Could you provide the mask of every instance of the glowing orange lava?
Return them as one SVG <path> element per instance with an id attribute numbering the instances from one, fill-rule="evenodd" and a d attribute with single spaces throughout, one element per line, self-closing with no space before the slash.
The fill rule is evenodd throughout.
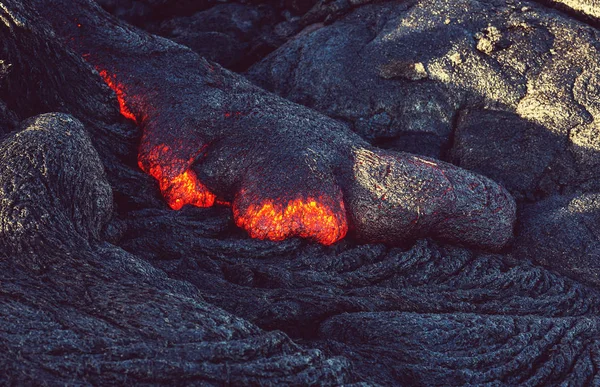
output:
<path id="1" fill-rule="evenodd" d="M 143 161 L 140 154 L 139 165 L 141 169 L 148 173 L 158 180 L 161 192 L 168 204 L 172 209 L 179 210 L 185 205 L 189 204 L 199 207 L 209 207 L 214 205 L 215 197 L 198 179 L 195 173 L 191 170 L 187 169 L 193 160 L 187 161 L 174 157 L 169 147 L 165 145 L 157 146 Z M 136 116 L 126 107 L 125 98 L 124 86 L 116 81 L 115 77 L 110 75 L 104 70 L 100 70 L 99 75 L 103 78 L 105 82 L 116 94 L 120 109 L 121 114 L 125 117 L 132 120 L 137 123 Z"/>
<path id="2" fill-rule="evenodd" d="M 271 200 L 265 200 L 259 205 L 252 204 L 242 211 L 234 205 L 233 209 L 236 224 L 246 230 L 252 238 L 280 241 L 295 236 L 313 239 L 325 245 L 330 245 L 345 237 L 348 229 L 343 201 L 339 200 L 339 206 L 335 211 L 332 206 L 323 203 L 333 201 L 308 197 L 304 199 L 291 200 L 286 204 Z M 145 154 L 139 153 L 138 162 L 141 169 L 158 180 L 161 192 L 171 209 L 178 210 L 187 204 L 199 207 L 211 207 L 216 203 L 229 206 L 231 203 L 218 199 L 209 189 L 200 182 L 195 172 L 189 168 L 195 159 L 186 160 L 176 157 L 168 145 L 162 144 Z M 126 95 L 124 86 L 106 71 L 97 69 L 104 81 L 116 94 L 121 114 L 137 123 L 136 117 L 127 106 L 125 101 Z M 240 117 L 242 112 L 226 112 L 225 117 Z"/>
<path id="3" fill-rule="evenodd" d="M 139 159 L 139 164 L 140 168 L 158 180 L 161 192 L 170 207 L 175 210 L 179 210 L 185 205 L 191 205 L 199 207 L 210 207 L 214 205 L 216 197 L 212 192 L 197 179 L 196 173 L 186 167 L 192 162 L 177 158 L 173 156 L 170 148 L 166 144 L 156 148 L 146 156 L 144 160 Z"/>
<path id="4" fill-rule="evenodd" d="M 185 205 L 191 205 L 199 207 L 210 207 L 214 205 L 216 196 L 207 189 L 198 179 L 195 173 L 189 169 L 169 181 L 165 179 L 160 180 L 160 184 L 161 190 L 170 207 L 175 210 L 179 210 Z"/>
<path id="5" fill-rule="evenodd" d="M 124 98 L 125 94 L 123 85 L 116 81 L 115 77 L 110 76 L 106 70 L 99 70 L 99 74 L 105 82 L 116 94 L 120 109 L 121 114 L 126 118 L 137 122 L 135 115 L 127 108 Z"/>
<path id="6" fill-rule="evenodd" d="M 344 237 L 348 231 L 348 227 L 345 216 L 344 204 L 340 200 L 340 210 L 338 214 L 327 205 L 322 204 L 322 200 L 307 197 L 306 201 L 301 199 L 291 200 L 286 204 L 277 203 L 272 200 L 263 201 L 260 205 L 250 205 L 246 210 L 240 211 L 234 204 L 234 215 L 237 226 L 245 228 L 252 238 L 265 239 L 276 241 L 284 240 L 289 237 L 296 236 L 313 239 L 325 245 L 331 245 Z"/>

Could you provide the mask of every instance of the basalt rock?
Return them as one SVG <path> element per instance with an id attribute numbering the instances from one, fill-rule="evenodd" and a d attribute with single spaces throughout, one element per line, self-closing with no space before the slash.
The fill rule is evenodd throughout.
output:
<path id="1" fill-rule="evenodd" d="M 236 317 L 205 301 L 192 284 L 172 279 L 141 257 L 130 254 L 106 240 L 118 240 L 124 231 L 117 220 L 109 222 L 113 214 L 113 195 L 109 180 L 122 189 L 134 180 L 136 189 L 143 190 L 145 178 L 143 173 L 127 173 L 129 166 L 117 157 L 124 144 L 116 134 L 127 131 L 119 116 L 116 101 L 108 98 L 101 106 L 116 113 L 98 121 L 98 115 L 86 116 L 96 126 L 86 127 L 71 115 L 60 113 L 45 114 L 24 121 L 16 133 L 4 138 L 0 146 L 0 262 L 2 275 L 0 290 L 1 384 L 66 384 L 71 383 L 112 384 L 139 383 L 162 384 L 174 382 L 212 384 L 339 384 L 350 380 L 348 362 L 341 358 L 327 358 L 318 350 L 301 348 L 280 331 L 265 332 L 246 320 Z M 9 100 L 22 115 L 32 109 L 44 110 L 56 103 L 62 103 L 63 108 L 80 114 L 110 93 L 92 69 L 55 42 L 53 35 L 36 23 L 35 15 L 27 4 L 3 3 L 3 53 L 16 69 L 10 82 L 20 82 L 14 94 L 30 98 L 31 106 L 23 100 Z M 78 86 L 57 82 L 65 78 L 97 87 L 88 87 L 89 96 L 69 95 L 69 88 Z M 34 61 L 39 49 L 51 50 L 45 61 Z M 45 87 L 49 97 L 34 99 L 33 90 Z M 25 69 L 36 69 L 40 79 L 26 77 Z M 104 146 L 111 141 L 114 145 L 110 151 Z M 100 158 L 96 149 L 102 150 L 105 156 Z M 58 61 L 55 57 L 75 59 Z M 147 206 L 153 201 L 140 201 Z"/>
<path id="2" fill-rule="evenodd" d="M 507 2 L 463 0 L 438 2 L 422 1 L 387 2 L 361 6 L 334 22 L 293 39 L 248 70 L 247 76 L 254 82 L 282 96 L 347 122 L 355 132 L 376 145 L 450 160 L 464 168 L 477 171 L 504 183 L 510 192 L 521 198 L 538 198 L 559 193 L 575 194 L 579 190 L 593 192 L 599 189 L 596 172 L 598 163 L 595 122 L 598 118 L 596 77 L 600 55 L 597 43 L 600 35 L 594 26 L 537 3 L 523 1 Z M 516 155 L 518 149 L 527 147 L 529 156 Z"/>
<path id="3" fill-rule="evenodd" d="M 282 96 L 344 121 L 357 133 L 374 145 L 437 156 L 500 182 L 522 205 L 537 209 L 520 213 L 523 244 L 516 253 L 582 279 L 599 274 L 591 258 L 583 258 L 583 251 L 575 255 L 582 257 L 578 264 L 570 254 L 549 253 L 543 246 L 566 252 L 578 245 L 595 245 L 597 237 L 588 233 L 578 234 L 572 226 L 559 234 L 572 234 L 575 239 L 558 237 L 554 232 L 545 232 L 547 221 L 534 203 L 546 199 L 551 202 L 554 195 L 575 196 L 585 194 L 593 195 L 600 190 L 598 175 L 598 133 L 595 123 L 600 117 L 597 101 L 600 54 L 598 47 L 600 36 L 593 22 L 548 6 L 551 1 L 529 2 L 524 1 L 506 2 L 465 0 L 446 2 L 415 1 L 378 3 L 357 8 L 332 23 L 291 40 L 250 69 L 246 74 L 252 81 Z M 565 214 L 561 224 L 579 224 L 581 214 Z M 568 6 L 577 7 L 587 3 L 572 1 Z M 578 274 L 567 268 L 579 266 Z"/>
<path id="4" fill-rule="evenodd" d="M 515 214 L 514 202 L 504 189 L 492 181 L 445 163 L 404 153 L 387 152 L 371 147 L 339 122 L 259 89 L 239 76 L 210 63 L 185 47 L 126 26 L 103 11 L 93 3 L 82 1 L 69 13 L 59 12 L 59 3 L 39 1 L 39 5 L 50 9 L 49 19 L 58 34 L 92 65 L 115 92 L 123 115 L 137 123 L 143 131 L 138 157 L 140 168 L 157 179 L 164 198 L 172 208 L 177 210 L 188 204 L 207 208 L 219 202 L 231 203 L 235 222 L 254 238 L 276 240 L 297 236 L 314 239 L 324 244 L 331 244 L 343 238 L 349 229 L 359 241 L 401 244 L 426 235 L 454 243 L 491 249 L 501 249 L 511 237 Z"/>
<path id="5" fill-rule="evenodd" d="M 5 140 L 0 147 L 0 193 L 2 197 L 0 208 L 0 265 L 3 275 L 0 285 L 0 331 L 2 346 L 0 382 L 4 384 L 63 384 L 72 382 L 98 384 L 150 383 L 155 384 L 177 382 L 215 384 L 340 384 L 348 380 L 348 362 L 342 358 L 326 358 L 317 350 L 303 350 L 281 332 L 264 332 L 252 324 L 204 301 L 196 289 L 187 282 L 174 281 L 142 259 L 101 240 L 101 232 L 112 212 L 112 193 L 99 158 L 82 124 L 70 116 L 62 114 L 46 114 L 26 121 L 21 131 Z"/>
<path id="6" fill-rule="evenodd" d="M 567 14 L 597 26 L 600 21 L 600 7 L 597 2 L 590 0 L 536 0 L 540 3 L 558 9 Z"/>
<path id="7" fill-rule="evenodd" d="M 600 294 L 593 259 L 597 202 L 594 189 L 593 125 L 577 128 L 567 136 L 544 132 L 550 125 L 529 121 L 501 107 L 458 109 L 447 136 L 414 132 L 411 138 L 388 145 L 391 149 L 407 143 L 430 154 L 441 154 L 488 177 L 477 175 L 431 158 L 378 149 L 348 132 L 342 123 L 267 93 L 233 74 L 164 39 L 152 37 L 119 21 L 119 30 L 136 34 L 136 39 L 116 39 L 108 27 L 115 22 L 89 2 L 63 10 L 87 15 L 66 27 L 73 35 L 53 26 L 51 7 L 35 11 L 43 1 L 0 0 L 0 102 L 0 370 L 0 384 L 79 384 L 392 385 L 507 385 L 598 384 Z M 323 189 L 334 175 L 347 208 L 364 208 L 363 224 L 349 210 L 348 222 L 365 226 L 352 235 L 375 233 L 386 242 L 360 244 L 351 235 L 329 246 L 302 237 L 273 241 L 250 238 L 225 202 L 236 199 L 229 180 L 239 176 L 279 187 L 304 185 Z M 189 168 L 223 204 L 207 208 L 185 206 L 173 211 L 160 193 L 161 183 L 138 168 L 138 147 L 151 122 L 166 123 L 195 147 L 188 125 L 206 130 L 202 123 L 215 124 L 215 134 L 230 129 L 235 136 L 210 142 L 205 153 L 196 155 Z M 422 198 L 445 198 L 449 186 L 462 191 L 456 200 L 436 203 L 442 210 L 469 215 L 449 221 L 465 231 L 457 240 L 471 246 L 489 238 L 485 211 L 497 209 L 473 198 L 507 195 L 489 177 L 509 187 L 521 203 L 516 243 L 496 254 L 444 242 L 445 224 L 423 210 Z M 121 73 L 96 67 L 76 34 L 96 21 L 104 25 L 106 47 L 141 50 L 147 40 L 157 42 L 172 56 L 165 61 L 160 50 L 148 54 L 155 62 L 117 52 L 115 61 L 135 60 L 145 77 L 139 84 Z M 321 2 L 312 14 L 318 22 L 295 39 L 302 39 L 333 27 L 360 11 L 388 10 L 392 3 L 349 2 Z M 377 72 L 389 82 L 430 82 L 428 68 L 395 61 Z M 393 203 L 410 204 L 409 225 L 401 226 L 412 235 L 394 235 Z M 471 94 L 467 72 L 452 75 L 464 86 L 429 85 L 430 89 Z M 578 82 L 579 101 L 594 105 L 593 76 Z M 206 81 L 206 98 L 196 98 L 199 87 L 183 87 L 199 79 Z M 560 16 L 566 30 L 590 31 L 587 27 Z M 168 93 L 151 95 L 129 92 L 146 86 Z M 390 116 L 377 111 L 373 123 L 384 128 Z M 346 153 L 342 137 L 364 144 Z M 286 181 L 278 173 L 300 167 L 311 173 L 291 173 Z M 259 123 L 265 129 L 244 134 L 239 128 Z M 312 137 L 290 146 L 285 136 L 298 140 L 299 132 Z M 570 138 L 586 138 L 587 147 L 574 147 Z M 159 109 L 168 102 L 172 109 L 160 114 L 143 106 Z M 572 93 L 554 95 L 568 106 Z M 552 77 L 538 81 L 556 91 Z M 243 158 L 250 157 L 256 164 L 244 169 Z M 453 15 L 468 15 L 468 8 L 456 8 Z M 369 207 L 374 194 L 382 208 Z M 340 44 L 357 35 L 338 35 Z M 186 65 L 200 69 L 191 78 Z M 359 163 L 344 161 L 343 155 L 352 155 Z M 389 188 L 383 202 L 379 185 Z M 504 138 L 505 146 L 485 139 Z M 260 185 L 246 184 L 244 188 L 257 191 Z M 537 13 L 548 11 L 529 2 Z M 538 100 L 553 95 L 539 91 Z M 399 181 L 411 188 L 399 191 Z M 426 13 L 421 20 L 438 20 Z M 134 80 L 139 74 L 125 67 Z M 564 195 L 546 198 L 559 190 Z"/>
<path id="8" fill-rule="evenodd" d="M 170 18 L 152 27 L 146 27 L 147 31 L 166 37 L 190 48 L 208 60 L 216 62 L 229 69 L 242 71 L 281 45 L 285 41 L 275 33 L 276 25 L 284 20 L 278 11 L 276 7 L 268 5 L 257 6 L 244 4 L 231 3 L 216 5 L 207 10 L 198 12 L 191 16 L 185 16 Z"/>
<path id="9" fill-rule="evenodd" d="M 327 12 L 322 5 L 315 0 L 308 1 L 282 0 L 268 2 L 251 0 L 231 1 L 174 1 L 134 0 L 126 1 L 98 0 L 99 4 L 110 13 L 151 33 L 165 37 L 187 46 L 208 60 L 214 61 L 229 69 L 242 71 L 278 47 L 309 24 L 308 20 L 323 20 L 332 12 Z M 324 7 L 328 10 L 333 7 L 337 10 L 334 2 Z"/>
<path id="10" fill-rule="evenodd" d="M 516 249 L 519 255 L 531 257 L 543 265 L 565 274 L 596 286 L 600 286 L 600 236 L 596 226 L 600 220 L 599 197 L 597 192 L 577 195 L 561 196 L 554 196 L 536 203 L 524 206 L 519 237 L 516 243 Z"/>
<path id="11" fill-rule="evenodd" d="M 577 385 L 584 381 L 593 385 L 600 382 L 598 376 L 592 377 L 588 368 L 597 361 L 600 344 L 598 338 L 598 319 L 586 317 L 564 318 L 544 318 L 525 316 L 474 315 L 469 313 L 457 313 L 446 315 L 392 312 L 341 314 L 333 318 L 322 326 L 320 334 L 330 340 L 331 352 L 352 353 L 351 357 L 363 360 L 368 364 L 362 371 L 374 375 L 397 375 L 396 380 L 402 384 L 420 386 L 445 385 L 479 385 L 492 384 L 505 386 L 518 385 L 548 385 L 559 381 Z M 387 355 L 383 362 L 378 349 L 385 346 Z M 566 337 L 575 340 L 570 344 L 563 343 Z M 464 353 L 470 353 L 467 360 Z"/>

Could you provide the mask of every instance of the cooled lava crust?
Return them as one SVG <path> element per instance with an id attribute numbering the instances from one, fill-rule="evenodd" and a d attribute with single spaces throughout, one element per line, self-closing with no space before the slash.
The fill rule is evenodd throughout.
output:
<path id="1" fill-rule="evenodd" d="M 113 18 L 93 3 L 82 0 L 65 12 L 52 12 L 49 17 L 55 29 L 76 52 L 95 68 L 106 84 L 114 90 L 123 116 L 136 122 L 143 131 L 138 157 L 139 167 L 157 180 L 163 197 L 172 209 L 177 210 L 186 205 L 209 207 L 216 203 L 231 204 L 236 224 L 246 230 L 254 238 L 280 240 L 295 236 L 312 239 L 327 245 L 343 239 L 350 230 L 359 241 L 401 244 L 426 235 L 452 243 L 498 250 L 511 238 L 515 216 L 515 202 L 507 191 L 491 180 L 443 162 L 406 153 L 384 151 L 370 145 L 342 123 L 260 89 L 241 77 L 203 59 L 190 50 L 171 41 L 148 34 Z"/>

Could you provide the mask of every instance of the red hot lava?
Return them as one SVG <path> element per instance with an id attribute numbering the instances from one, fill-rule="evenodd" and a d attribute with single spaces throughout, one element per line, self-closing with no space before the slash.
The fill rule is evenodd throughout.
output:
<path id="1" fill-rule="evenodd" d="M 185 205 L 191 205 L 199 207 L 210 207 L 214 205 L 216 197 L 210 190 L 199 181 L 194 171 L 187 168 L 194 160 L 185 160 L 174 157 L 169 146 L 163 144 L 151 151 L 145 160 L 139 160 L 138 164 L 140 168 L 152 176 L 159 181 L 160 190 L 170 207 L 175 210 L 179 210 Z M 170 164 L 164 164 L 168 160 Z"/>
<path id="2" fill-rule="evenodd" d="M 348 226 L 345 215 L 344 203 L 340 200 L 338 212 L 322 203 L 326 200 L 309 197 L 308 198 L 291 200 L 286 203 L 275 200 L 265 200 L 257 205 L 251 204 L 244 211 L 234 204 L 233 210 L 236 223 L 239 227 L 246 229 L 250 236 L 254 238 L 278 241 L 295 236 L 313 239 L 325 245 L 331 245 L 344 237 L 348 230 Z"/>
<path id="3" fill-rule="evenodd" d="M 348 230 L 343 200 L 339 200 L 339 208 L 335 209 L 323 203 L 331 201 L 323 198 L 306 197 L 291 200 L 286 203 L 279 200 L 264 200 L 257 204 L 252 204 L 243 210 L 234 204 L 233 210 L 236 224 L 247 231 L 252 238 L 265 239 L 279 241 L 296 236 L 313 239 L 325 245 L 330 245 L 344 238 Z M 195 172 L 188 168 L 194 160 L 185 160 L 175 157 L 170 147 L 165 143 L 153 149 L 147 156 L 138 155 L 138 163 L 140 168 L 158 180 L 161 192 L 171 209 L 178 210 L 187 205 L 202 207 L 209 207 L 215 204 L 216 196 L 200 182 Z M 105 70 L 98 70 L 105 83 L 116 93 L 121 113 L 125 118 L 138 122 L 136 117 L 127 106 L 125 100 L 125 87 Z M 226 113 L 226 118 L 232 114 Z"/>
<path id="4" fill-rule="evenodd" d="M 125 97 L 124 86 L 117 82 L 114 76 L 110 76 L 106 70 L 98 70 L 99 74 L 103 79 L 108 86 L 115 92 L 119 105 L 121 114 L 126 118 L 137 122 L 135 115 L 130 111 L 126 105 L 124 95 Z"/>

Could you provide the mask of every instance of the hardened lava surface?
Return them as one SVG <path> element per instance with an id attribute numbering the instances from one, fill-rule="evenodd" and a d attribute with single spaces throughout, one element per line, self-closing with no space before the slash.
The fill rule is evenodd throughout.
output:
<path id="1" fill-rule="evenodd" d="M 0 384 L 297 385 L 598 385 L 600 292 L 595 260 L 598 237 L 594 227 L 598 210 L 594 131 L 596 30 L 583 21 L 533 2 L 320 2 L 308 11 L 288 1 L 292 18 L 279 28 L 287 42 L 247 72 L 251 78 L 303 107 L 267 93 L 238 76 L 185 51 L 194 67 L 200 63 L 207 85 L 202 109 L 178 98 L 198 99 L 197 87 L 159 96 L 149 105 L 128 91 L 126 72 L 108 70 L 56 30 L 45 1 L 0 0 Z M 484 200 L 491 194 L 499 204 L 509 198 L 495 181 L 501 182 L 515 198 L 519 208 L 515 241 L 494 252 L 469 240 L 481 241 L 491 224 L 474 215 L 499 210 Z M 262 138 L 257 130 L 205 142 L 191 136 L 181 144 L 166 136 L 140 152 L 148 126 L 159 122 L 180 134 L 196 128 L 237 128 L 252 123 L 272 132 L 291 157 L 278 157 L 271 138 Z M 166 67 L 162 51 L 131 59 L 150 76 L 139 85 L 185 85 L 190 80 L 178 62 Z M 286 218 L 296 225 L 300 207 L 304 216 L 330 219 L 336 236 L 324 233 L 320 244 L 298 231 L 277 230 L 271 219 Z M 247 229 L 289 233 L 298 237 L 256 239 L 248 235 L 245 221 L 272 225 Z M 165 100 L 196 113 L 183 120 L 179 114 L 154 114 Z M 138 49 L 149 36 L 132 29 L 140 39 L 106 39 L 107 43 Z M 421 65 L 410 66 L 382 50 L 359 51 L 381 43 L 409 62 L 411 49 Z M 89 2 L 78 3 L 107 26 L 113 20 Z M 213 206 L 176 205 L 193 185 L 194 199 Z M 152 164 L 153 151 L 171 152 L 165 159 L 182 161 L 173 168 L 160 157 Z M 127 1 L 159 9 L 169 1 Z M 448 224 L 470 230 L 458 238 Z M 172 54 L 180 54 L 178 47 L 159 39 Z M 202 16 L 214 11 L 211 2 L 203 2 Z M 92 20 L 78 20 L 72 28 L 86 28 Z M 242 162 L 249 155 L 257 155 L 251 169 Z M 308 173 L 281 174 L 302 165 Z M 414 114 L 391 116 L 397 107 Z M 411 237 L 389 232 L 400 227 Z M 331 71 L 331 78 L 319 76 L 318 71 Z M 384 240 L 359 243 L 360 237 Z M 357 111 L 363 116 L 351 117 L 343 112 Z M 403 224 L 393 216 L 404 211 Z M 182 15 L 165 15 L 167 22 Z"/>
<path id="2" fill-rule="evenodd" d="M 205 60 L 189 49 L 168 40 L 147 34 L 113 18 L 92 2 L 80 0 L 66 12 L 58 3 L 39 0 L 39 7 L 50 10 L 47 19 L 70 47 L 96 69 L 107 84 L 115 93 L 122 115 L 137 124 L 142 132 L 137 164 L 158 181 L 161 193 L 171 208 L 178 210 L 187 205 L 202 207 L 230 203 L 236 224 L 246 230 L 251 237 L 276 241 L 292 237 L 308 238 L 327 245 L 340 241 L 350 231 L 358 241 L 403 244 L 428 235 L 441 240 L 468 246 L 494 250 L 503 248 L 511 237 L 515 218 L 515 204 L 510 194 L 492 180 L 446 163 L 401 152 L 384 151 L 372 146 L 342 123 L 260 89 L 239 76 Z"/>

